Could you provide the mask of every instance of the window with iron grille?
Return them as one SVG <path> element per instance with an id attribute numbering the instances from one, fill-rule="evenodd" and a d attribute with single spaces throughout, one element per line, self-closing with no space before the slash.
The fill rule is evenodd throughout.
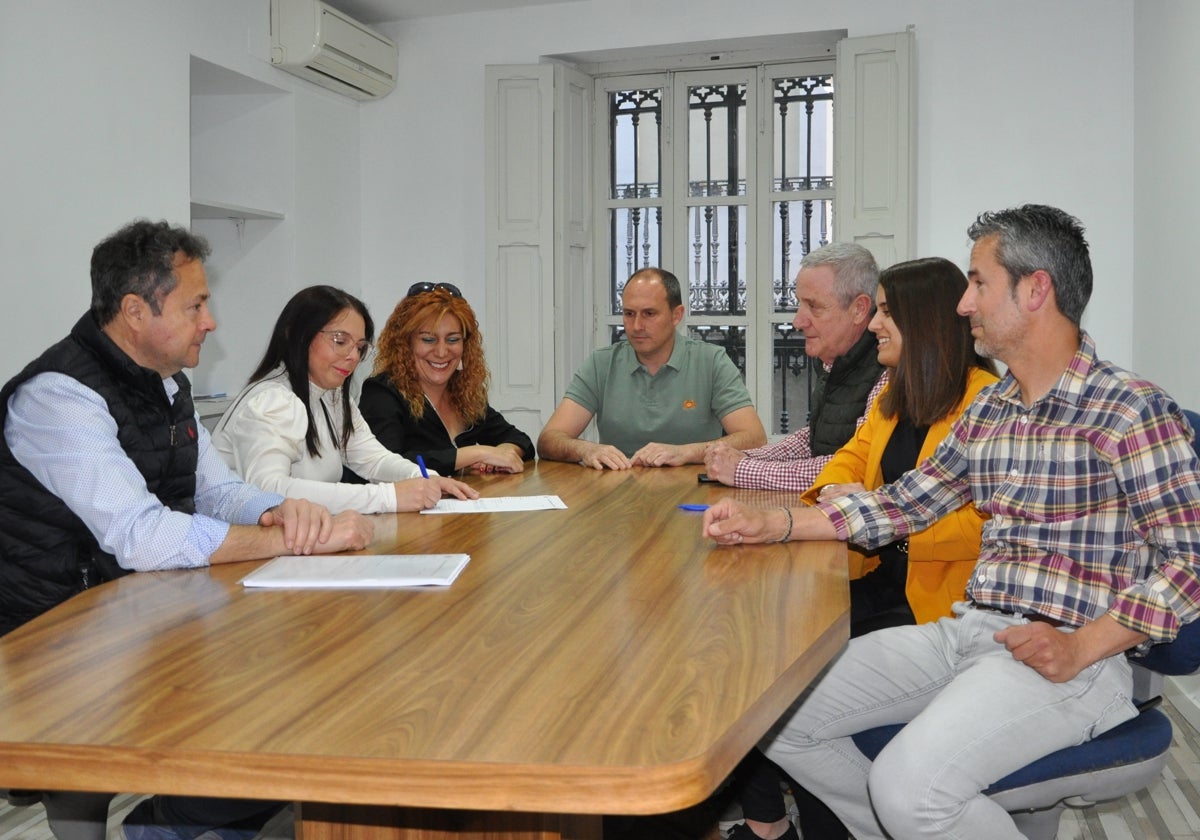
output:
<path id="1" fill-rule="evenodd" d="M 694 71 L 604 77 L 597 81 L 597 122 L 605 126 L 605 148 L 597 149 L 598 253 L 605 255 L 608 271 L 597 301 L 599 343 L 621 340 L 621 293 L 628 277 L 644 266 L 663 266 L 677 275 L 685 290 L 685 331 L 692 337 L 722 346 L 742 372 L 769 434 L 785 434 L 807 424 L 811 369 L 802 337 L 792 326 L 796 305 L 794 278 L 803 255 L 833 240 L 833 124 L 834 84 L 832 60 Z"/>

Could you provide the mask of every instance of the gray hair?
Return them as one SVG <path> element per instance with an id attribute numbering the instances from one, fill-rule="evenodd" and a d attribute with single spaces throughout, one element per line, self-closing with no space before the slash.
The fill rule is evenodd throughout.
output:
<path id="1" fill-rule="evenodd" d="M 968 229 L 968 235 L 974 243 L 987 236 L 997 236 L 996 259 L 1008 274 L 1015 294 L 1016 281 L 1039 270 L 1045 270 L 1051 277 L 1059 312 L 1078 326 L 1092 292 L 1093 276 L 1088 244 L 1084 236 L 1084 228 L 1077 218 L 1059 209 L 1044 205 L 1027 204 L 1022 206 L 999 211 L 981 213 Z"/>
<path id="2" fill-rule="evenodd" d="M 848 307 L 858 295 L 867 295 L 873 302 L 878 281 L 879 269 L 871 252 L 864 247 L 853 243 L 831 243 L 810 252 L 801 261 L 800 270 L 827 265 L 833 267 L 835 274 L 834 291 L 843 307 Z"/>

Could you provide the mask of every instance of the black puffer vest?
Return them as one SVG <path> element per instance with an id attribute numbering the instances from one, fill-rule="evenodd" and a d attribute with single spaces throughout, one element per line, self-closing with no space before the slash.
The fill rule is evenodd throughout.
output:
<path id="1" fill-rule="evenodd" d="M 816 369 L 819 385 L 813 394 L 810 418 L 810 445 L 814 455 L 831 455 L 847 442 L 856 430 L 856 420 L 865 414 L 867 398 L 872 388 L 882 374 L 884 367 L 877 362 L 877 343 L 875 335 L 865 330 L 860 338 L 845 355 L 837 358 L 828 373 L 819 362 Z"/>
<path id="2" fill-rule="evenodd" d="M 174 377 L 180 388 L 173 404 L 167 398 L 160 375 L 135 363 L 98 328 L 90 314 L 83 315 L 66 338 L 54 345 L 6 384 L 0 394 L 0 430 L 6 425 L 9 399 L 20 384 L 43 372 L 64 373 L 100 394 L 117 424 L 117 437 L 122 448 L 145 479 L 149 492 L 173 510 L 193 514 L 198 445 L 190 383 L 182 373 Z M 4 437 L 0 434 L 0 636 L 93 584 L 127 573 L 109 553 L 102 551 L 81 519 L 15 460 Z"/>

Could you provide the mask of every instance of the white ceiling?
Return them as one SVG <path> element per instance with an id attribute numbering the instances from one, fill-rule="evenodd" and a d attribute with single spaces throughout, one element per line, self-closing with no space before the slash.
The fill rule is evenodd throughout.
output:
<path id="1" fill-rule="evenodd" d="M 572 2 L 576 0 L 325 0 L 331 5 L 360 21 L 369 24 L 415 18 L 489 11 L 555 3 Z"/>

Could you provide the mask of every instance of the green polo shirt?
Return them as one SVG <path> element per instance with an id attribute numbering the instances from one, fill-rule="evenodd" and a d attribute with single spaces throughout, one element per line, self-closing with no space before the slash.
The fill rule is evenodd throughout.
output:
<path id="1" fill-rule="evenodd" d="M 637 359 L 635 351 L 626 340 L 595 350 L 576 372 L 565 395 L 595 415 L 600 442 L 614 446 L 630 456 L 649 442 L 684 444 L 717 439 L 725 434 L 721 421 L 728 413 L 753 404 L 739 372 L 723 348 L 692 339 L 677 333 L 670 359 L 652 376 Z"/>

